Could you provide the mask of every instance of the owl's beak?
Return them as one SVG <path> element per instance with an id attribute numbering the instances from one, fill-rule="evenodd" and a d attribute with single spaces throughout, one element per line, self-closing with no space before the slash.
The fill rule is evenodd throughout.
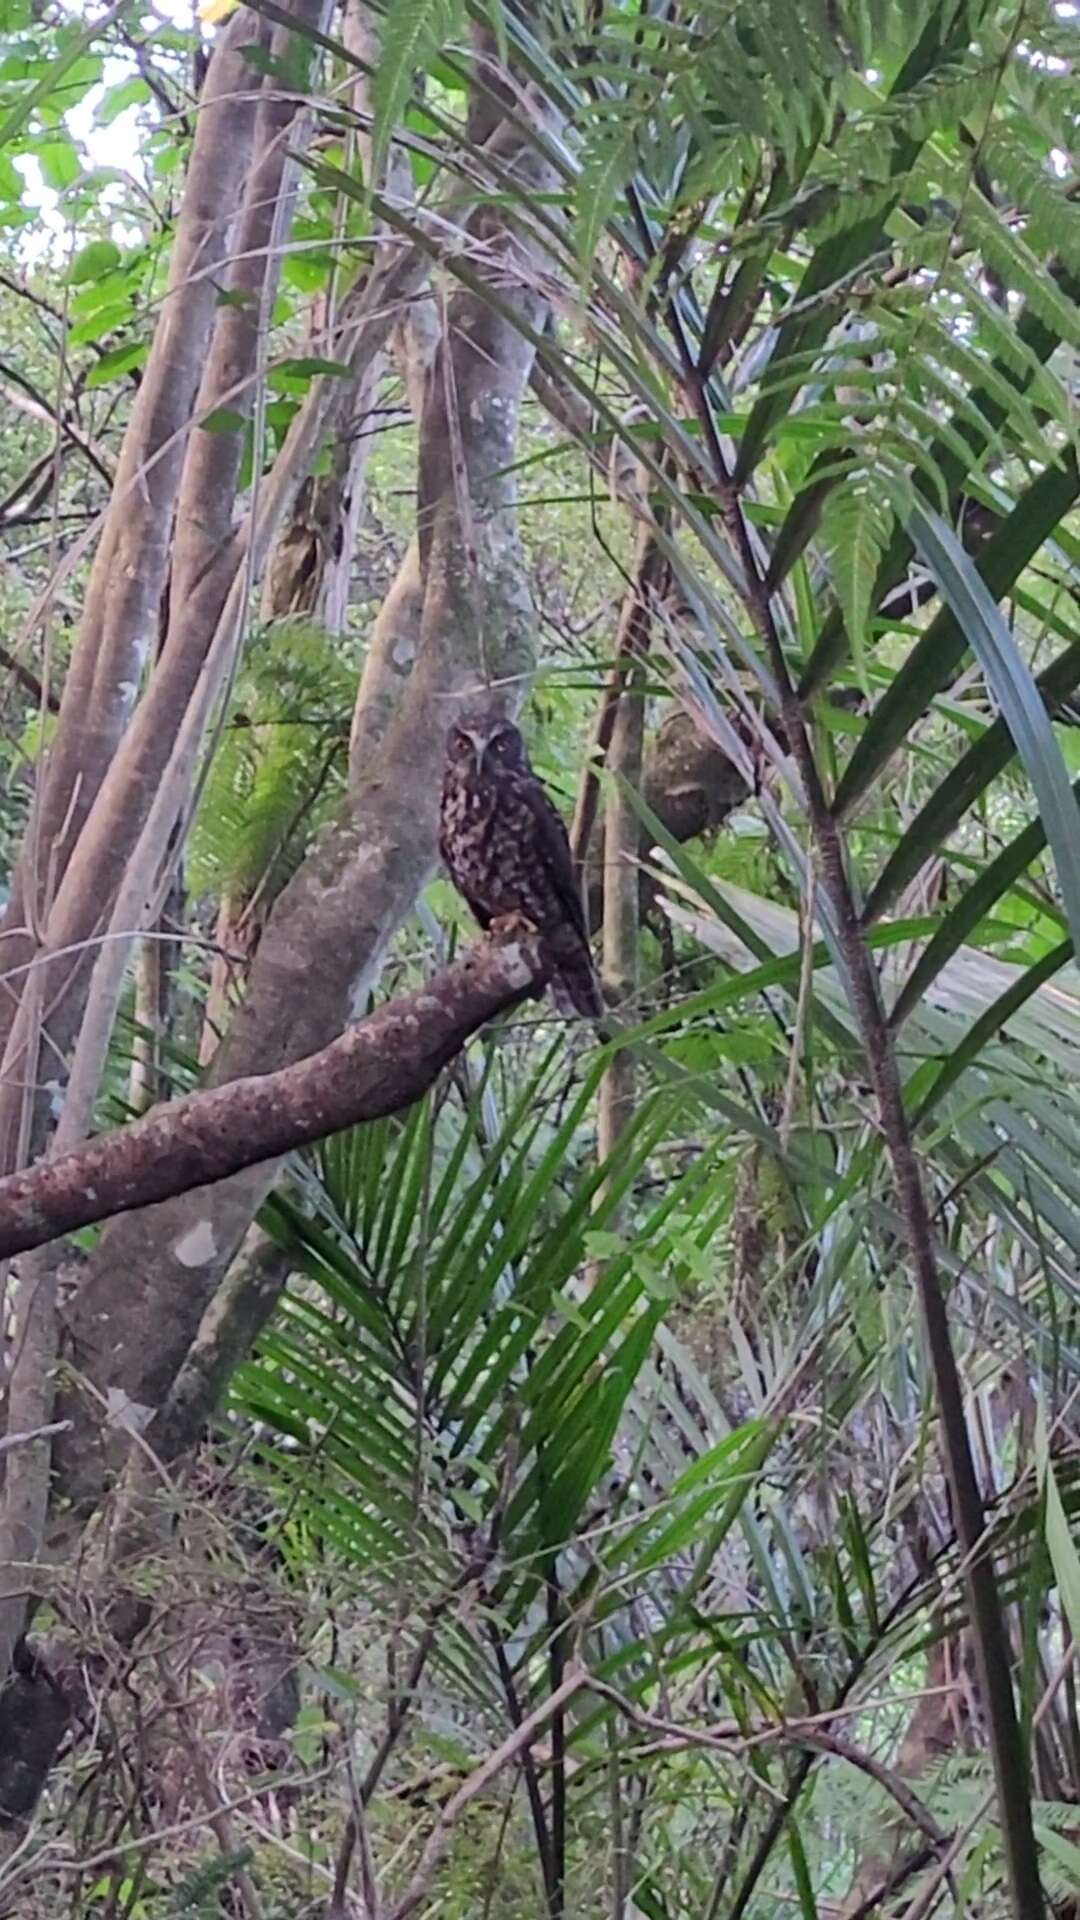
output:
<path id="1" fill-rule="evenodd" d="M 475 734 L 470 732 L 467 736 L 470 741 L 473 752 L 473 770 L 478 777 L 482 772 L 485 753 L 489 743 L 486 736 Z"/>

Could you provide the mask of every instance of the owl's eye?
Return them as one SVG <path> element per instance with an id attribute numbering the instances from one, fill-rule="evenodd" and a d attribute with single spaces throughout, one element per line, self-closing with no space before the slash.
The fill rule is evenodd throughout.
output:
<path id="1" fill-rule="evenodd" d="M 519 747 L 517 737 L 513 729 L 508 727 L 496 734 L 492 742 L 490 751 L 498 760 L 508 764 L 516 764 L 519 754 Z"/>
<path id="2" fill-rule="evenodd" d="M 451 734 L 449 746 L 450 752 L 454 757 L 462 757 L 469 752 L 470 744 L 468 736 L 456 728 Z"/>

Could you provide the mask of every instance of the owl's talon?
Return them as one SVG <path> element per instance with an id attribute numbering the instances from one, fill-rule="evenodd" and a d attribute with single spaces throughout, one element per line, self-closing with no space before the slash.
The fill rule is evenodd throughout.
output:
<path id="1" fill-rule="evenodd" d="M 539 930 L 526 914 L 519 911 L 513 911 L 500 915 L 494 916 L 489 923 L 489 932 L 497 938 L 521 937 L 536 938 Z"/>

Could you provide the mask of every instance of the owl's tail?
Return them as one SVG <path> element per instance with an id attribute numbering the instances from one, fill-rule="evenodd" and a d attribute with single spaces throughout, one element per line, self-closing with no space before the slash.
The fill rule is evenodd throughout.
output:
<path id="1" fill-rule="evenodd" d="M 557 1012 L 564 1017 L 575 1016 L 597 1020 L 605 1014 L 605 1005 L 596 973 L 588 950 L 582 942 L 575 952 L 560 952 L 558 970 L 552 974 L 550 985 L 551 994 Z"/>

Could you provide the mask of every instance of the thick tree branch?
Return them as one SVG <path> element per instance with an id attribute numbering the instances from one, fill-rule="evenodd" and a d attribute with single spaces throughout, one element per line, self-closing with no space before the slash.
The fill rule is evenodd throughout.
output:
<path id="1" fill-rule="evenodd" d="M 538 940 L 516 936 L 484 941 L 417 991 L 384 1005 L 320 1051 L 275 1072 L 239 1079 L 168 1103 L 127 1127 L 100 1136 L 75 1152 L 0 1180 L 0 1258 L 47 1243 L 74 1229 L 208 1185 L 359 1122 L 385 1116 L 414 1102 L 483 1022 L 541 989 L 550 966 Z"/>

